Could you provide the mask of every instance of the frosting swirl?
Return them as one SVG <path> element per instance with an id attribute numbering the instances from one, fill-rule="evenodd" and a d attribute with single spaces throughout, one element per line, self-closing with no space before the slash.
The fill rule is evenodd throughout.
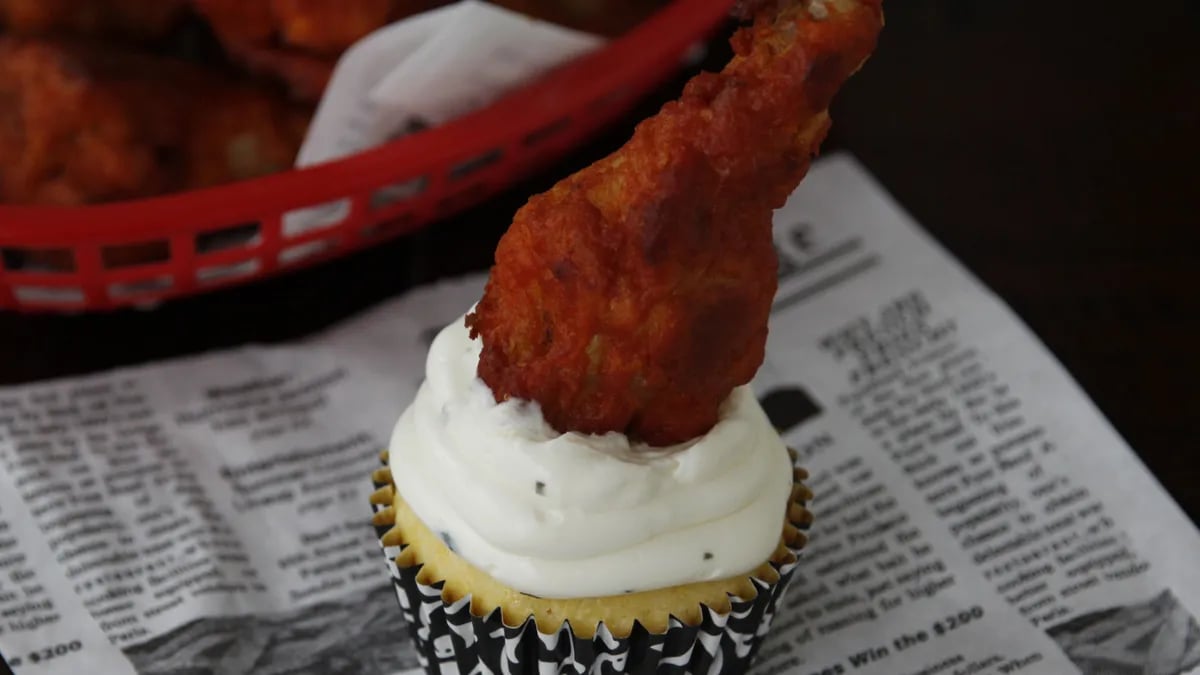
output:
<path id="1" fill-rule="evenodd" d="M 481 344 L 470 339 L 462 319 L 443 330 L 433 342 L 426 362 L 426 378 L 415 399 L 396 424 L 390 444 L 390 466 L 397 489 L 419 518 L 458 554 L 512 589 L 547 598 L 598 597 L 729 577 L 749 572 L 766 560 L 777 545 L 792 484 L 791 463 L 785 448 L 748 386 L 736 388 L 722 407 L 718 424 L 704 436 L 665 449 L 633 444 L 622 434 L 588 435 L 557 432 L 545 422 L 536 403 L 512 400 L 497 404 L 489 388 L 476 375 Z"/>

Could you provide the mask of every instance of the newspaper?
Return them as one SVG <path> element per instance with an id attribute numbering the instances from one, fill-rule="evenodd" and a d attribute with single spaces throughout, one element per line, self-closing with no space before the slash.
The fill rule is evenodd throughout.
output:
<path id="1" fill-rule="evenodd" d="M 464 0 L 387 25 L 359 41 L 340 58 L 297 156 L 296 166 L 306 167 L 351 155 L 483 108 L 511 90 L 556 67 L 603 45 L 603 38 L 532 18 L 479 0 Z M 339 223 L 349 213 L 349 201 L 338 200 L 285 214 L 283 228 L 287 237 Z M 397 200 L 410 197 L 424 187 L 420 179 L 391 186 L 386 197 Z"/>
<path id="2" fill-rule="evenodd" d="M 1200 673 L 1200 535 L 1060 366 L 1011 312 L 926 236 L 848 156 L 837 156 L 820 162 L 775 221 L 781 266 L 766 361 L 755 384 L 767 411 L 811 473 L 816 521 L 802 567 L 755 665 L 755 674 L 963 675 L 981 673 Z M 16 673 L 394 673 L 418 667 L 369 524 L 369 476 L 394 422 L 422 380 L 424 355 L 432 336 L 479 297 L 484 278 L 476 276 L 421 289 L 300 344 L 246 348 L 86 377 L 0 390 L 0 655 Z"/>

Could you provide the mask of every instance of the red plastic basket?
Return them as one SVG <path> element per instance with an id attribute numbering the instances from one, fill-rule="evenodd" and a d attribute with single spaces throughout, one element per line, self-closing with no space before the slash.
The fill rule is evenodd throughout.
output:
<path id="1" fill-rule="evenodd" d="M 620 39 L 553 72 L 477 113 L 343 160 L 234 184 L 144 200 L 78 208 L 0 207 L 0 310 L 73 312 L 147 304 L 255 280 L 339 256 L 413 230 L 486 199 L 519 178 L 552 161 L 621 114 L 678 68 L 682 54 L 721 23 L 730 8 L 730 0 L 676 0 Z M 333 204 L 346 206 L 345 217 L 332 224 L 299 232 L 285 232 L 283 216 L 298 209 Z M 51 265 L 29 265 L 30 261 L 53 261 Z"/>

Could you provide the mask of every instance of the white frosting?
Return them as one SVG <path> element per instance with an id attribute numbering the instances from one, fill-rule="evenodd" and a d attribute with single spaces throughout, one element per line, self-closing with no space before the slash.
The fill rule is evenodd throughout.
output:
<path id="1" fill-rule="evenodd" d="M 511 400 L 497 405 L 489 388 L 475 375 L 481 347 L 458 320 L 440 333 L 428 353 L 426 381 L 395 427 L 390 446 L 390 464 L 396 488 L 418 516 L 432 531 L 440 533 L 458 554 L 512 589 L 547 598 L 598 597 L 729 577 L 749 572 L 768 559 L 777 545 L 792 484 L 792 466 L 786 449 L 748 387 L 736 388 L 722 408 L 719 423 L 704 436 L 674 447 L 656 448 L 633 444 L 622 434 L 590 435 L 556 432 L 544 421 L 537 403 Z"/>

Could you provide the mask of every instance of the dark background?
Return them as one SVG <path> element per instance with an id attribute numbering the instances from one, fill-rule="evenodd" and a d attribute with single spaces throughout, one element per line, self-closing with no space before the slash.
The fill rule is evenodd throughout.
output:
<path id="1" fill-rule="evenodd" d="M 1089 3 L 976 0 L 889 0 L 887 26 L 876 56 L 846 89 L 833 110 L 834 128 L 825 150 L 849 149 L 931 233 L 1017 311 L 1066 366 L 1194 520 L 1200 519 L 1200 478 L 1196 426 L 1200 416 L 1200 198 L 1200 4 L 1194 0 Z M 92 371 L 255 341 L 283 341 L 317 330 L 418 283 L 487 267 L 496 241 L 527 196 L 620 145 L 637 121 L 679 92 L 683 75 L 665 86 L 620 124 L 549 171 L 472 211 L 366 253 L 261 284 L 167 305 L 157 310 L 74 317 L 0 315 L 0 383 L 15 383 Z M 718 68 L 728 53 L 719 41 L 704 65 Z"/>

